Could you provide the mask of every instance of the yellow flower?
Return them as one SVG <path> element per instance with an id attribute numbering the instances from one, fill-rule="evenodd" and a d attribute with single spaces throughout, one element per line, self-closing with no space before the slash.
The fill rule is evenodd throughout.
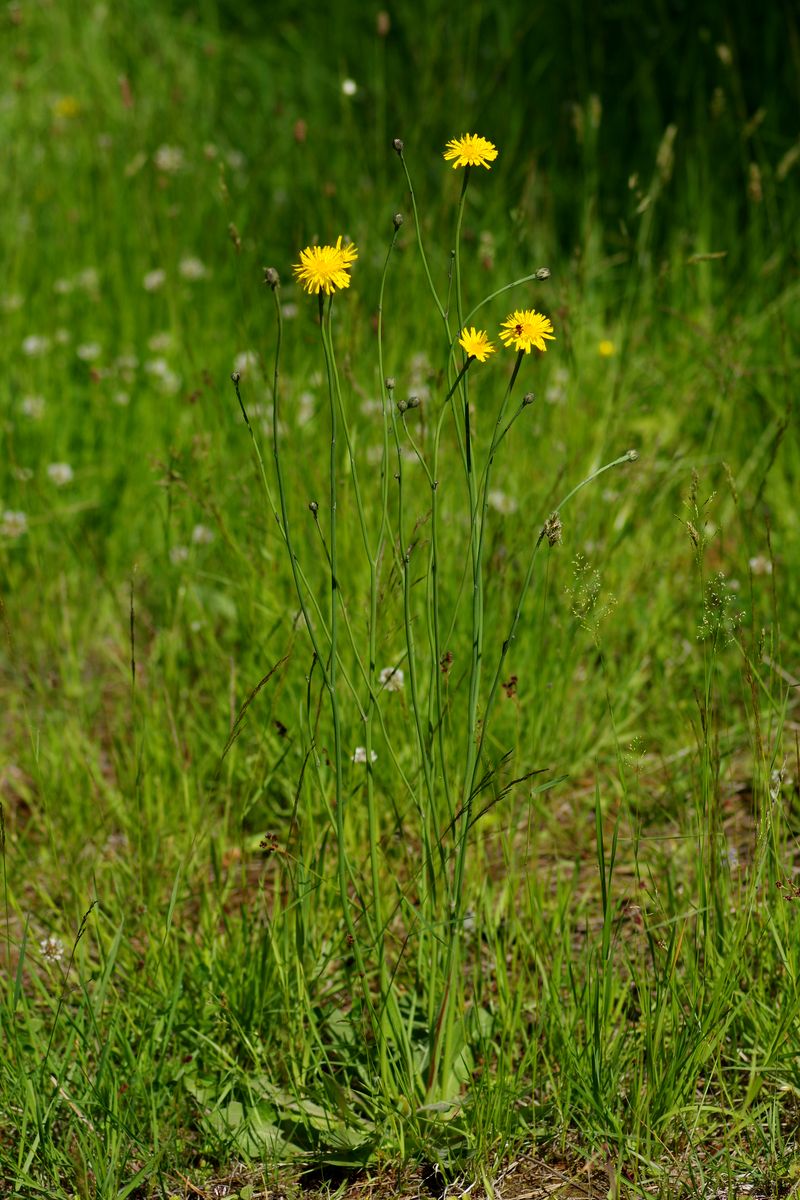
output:
<path id="1" fill-rule="evenodd" d="M 489 164 L 497 158 L 498 151 L 494 145 L 486 139 L 478 135 L 472 134 L 467 134 L 462 137 L 448 141 L 444 156 L 445 160 L 456 160 L 452 163 L 454 168 L 478 165 L 490 169 Z"/>
<path id="2" fill-rule="evenodd" d="M 500 337 L 506 346 L 513 345 L 516 350 L 530 353 L 532 346 L 536 346 L 540 351 L 545 352 L 547 348 L 545 339 L 555 340 L 552 323 L 549 318 L 532 310 L 515 310 L 503 324 L 500 331 Z"/>
<path id="3" fill-rule="evenodd" d="M 464 327 L 458 340 L 469 358 L 475 358 L 482 363 L 495 351 L 494 345 L 489 341 L 486 331 L 478 331 L 473 327 L 468 329 Z"/>
<path id="4" fill-rule="evenodd" d="M 349 272 L 351 265 L 358 255 L 356 247 L 351 244 L 342 247 L 342 236 L 338 237 L 336 245 L 313 246 L 307 247 L 300 252 L 300 263 L 293 265 L 294 274 L 305 290 L 310 294 L 318 294 L 321 290 L 330 295 L 337 289 L 348 288 L 351 282 Z"/>
<path id="5" fill-rule="evenodd" d="M 52 105 L 52 111 L 57 118 L 72 118 L 78 115 L 80 109 L 80 105 L 78 101 L 74 96 L 66 95 L 55 100 Z"/>
<path id="6" fill-rule="evenodd" d="M 614 355 L 615 351 L 615 346 L 613 342 L 607 339 L 602 339 L 598 345 L 598 353 L 603 357 L 610 357 Z"/>

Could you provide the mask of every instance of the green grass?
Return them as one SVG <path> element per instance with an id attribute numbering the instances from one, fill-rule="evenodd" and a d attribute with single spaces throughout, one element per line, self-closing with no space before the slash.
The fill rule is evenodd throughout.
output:
<path id="1" fill-rule="evenodd" d="M 798 446 L 793 381 L 797 366 L 796 66 L 791 12 L 708 14 L 695 32 L 629 5 L 603 19 L 512 4 L 491 21 L 472 3 L 454 24 L 443 6 L 398 4 L 384 38 L 372 13 L 338 2 L 317 15 L 290 4 L 272 24 L 258 6 L 10 6 L 0 16 L 0 135 L 11 153 L 1 182 L 0 771 L 3 909 L 0 1089 L 0 1195 L 62 1198 L 190 1195 L 227 1179 L 245 1200 L 270 1188 L 344 1188 L 362 1167 L 400 1191 L 469 1178 L 488 1191 L 561 1180 L 622 1196 L 789 1194 L 797 1185 L 800 1004 L 798 914 Z M 480 317 L 492 334 L 513 306 L 541 306 L 557 329 L 548 353 L 524 358 L 511 403 L 534 391 L 495 459 L 484 536 L 481 604 L 473 610 L 469 503 L 460 420 L 443 422 L 436 475 L 437 608 L 431 591 L 432 492 L 410 439 L 432 467 L 437 415 L 456 373 L 420 260 L 405 175 L 390 140 L 403 137 L 434 285 L 446 292 L 461 179 L 440 158 L 445 140 L 473 128 L 501 147 L 493 171 L 471 172 L 459 248 L 465 307 L 545 265 L 552 277 L 491 301 Z M 337 513 L 339 784 L 329 690 L 330 408 L 315 304 L 290 279 L 301 246 L 345 233 L 360 247 L 351 289 L 335 298 L 332 335 L 341 386 Z M 264 265 L 281 272 L 282 328 L 278 436 L 288 521 L 322 658 L 315 662 L 282 537 L 229 376 L 234 366 L 277 512 L 272 380 L 278 332 Z M 541 547 L 476 767 L 479 791 L 468 786 L 490 686 L 543 522 L 575 484 L 634 447 L 640 456 L 601 476 L 562 508 L 563 542 Z M 514 356 L 507 350 L 469 371 L 475 463 L 483 465 Z M 369 700 L 369 660 L 405 669 L 404 689 Z M 421 406 L 381 416 L 382 375 Z M 475 611 L 484 641 L 483 684 L 470 700 Z M 386 273 L 379 368 L 378 300 L 395 211 L 405 214 Z M 415 705 L 407 655 L 410 634 L 419 660 Z M 378 755 L 370 771 L 350 758 L 365 743 Z M 448 670 L 432 651 L 436 611 Z M 48 936 L 64 944 L 60 962 L 43 953 Z"/>

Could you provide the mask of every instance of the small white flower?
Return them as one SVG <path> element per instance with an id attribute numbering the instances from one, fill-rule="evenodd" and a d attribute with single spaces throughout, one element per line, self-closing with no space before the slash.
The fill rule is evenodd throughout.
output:
<path id="1" fill-rule="evenodd" d="M 153 157 L 154 164 L 158 170 L 166 174 L 176 174 L 183 170 L 185 163 L 184 153 L 181 147 L 162 144 L 156 151 Z"/>
<path id="2" fill-rule="evenodd" d="M 404 673 L 402 669 L 398 667 L 387 667 L 382 669 L 379 675 L 379 682 L 383 689 L 388 692 L 398 692 L 402 690 L 404 686 Z"/>
<path id="3" fill-rule="evenodd" d="M 487 501 L 490 506 L 503 515 L 510 515 L 516 512 L 518 508 L 516 499 L 508 495 L 501 490 L 497 489 L 493 489 L 488 492 L 487 497 Z"/>
<path id="4" fill-rule="evenodd" d="M 234 360 L 234 371 L 239 373 L 240 375 L 244 375 L 249 371 L 257 367 L 258 363 L 258 355 L 255 351 L 249 350 L 238 353 Z"/>
<path id="5" fill-rule="evenodd" d="M 22 352 L 29 357 L 38 357 L 47 353 L 50 348 L 50 338 L 38 335 L 30 335 L 23 340 L 22 345 Z"/>
<path id="6" fill-rule="evenodd" d="M 215 536 L 212 530 L 202 524 L 198 524 L 193 527 L 191 538 L 192 543 L 196 545 L 207 545 L 214 541 Z"/>
<path id="7" fill-rule="evenodd" d="M 73 481 L 74 477 L 74 473 L 70 464 L 62 462 L 48 464 L 47 470 L 47 474 L 52 483 L 59 487 L 65 486 Z"/>
<path id="8" fill-rule="evenodd" d="M 771 560 L 762 554 L 749 559 L 748 565 L 753 575 L 771 575 L 773 571 L 773 566 Z"/>
<path id="9" fill-rule="evenodd" d="M 357 746 L 353 755 L 352 756 L 352 762 L 355 764 L 367 764 L 367 755 L 366 748 L 362 746 Z M 375 762 L 377 760 L 377 756 L 375 752 L 371 750 L 371 762 Z"/>
<path id="10" fill-rule="evenodd" d="M 46 403 L 44 397 L 37 395 L 24 396 L 20 405 L 21 412 L 27 417 L 32 420 L 41 420 L 44 414 Z"/>
<path id="11" fill-rule="evenodd" d="M 65 295 L 71 293 L 75 287 L 73 281 L 65 278 L 54 280 L 53 287 L 54 294 Z"/>
<path id="12" fill-rule="evenodd" d="M 11 538 L 17 538 L 22 536 L 27 530 L 28 526 L 27 517 L 24 512 L 18 511 L 7 510 L 2 513 L 0 521 L 0 536 Z"/>
<path id="13" fill-rule="evenodd" d="M 182 259 L 179 264 L 179 273 L 182 278 L 191 281 L 196 281 L 204 279 L 208 273 L 207 268 L 199 258 L 189 256 Z"/>
<path id="14" fill-rule="evenodd" d="M 365 416 L 372 416 L 381 414 L 383 410 L 383 405 L 381 400 L 376 398 L 364 398 L 359 405 L 359 411 Z"/>
<path id="15" fill-rule="evenodd" d="M 45 960 L 52 963 L 58 963 L 62 961 L 64 956 L 64 945 L 60 938 L 51 935 L 45 938 L 40 941 L 40 952 Z"/>
<path id="16" fill-rule="evenodd" d="M 146 273 L 142 280 L 142 284 L 145 290 L 152 293 L 160 289 L 164 284 L 166 280 L 166 273 L 162 268 L 157 268 Z"/>
<path id="17" fill-rule="evenodd" d="M 358 89 L 357 83 L 352 78 L 343 79 L 341 86 L 342 93 L 346 96 L 351 97 L 357 93 Z"/>
<path id="18" fill-rule="evenodd" d="M 288 302 L 282 305 L 282 313 L 283 319 L 288 320 L 295 319 L 299 311 L 297 303 Z"/>
<path id="19" fill-rule="evenodd" d="M 245 155 L 240 151 L 236 149 L 230 149 L 226 155 L 226 160 L 233 171 L 240 171 L 244 169 L 247 161 Z"/>
<path id="20" fill-rule="evenodd" d="M 168 395 L 174 395 L 180 390 L 181 384 L 181 377 L 172 370 L 168 370 L 160 375 L 158 379 L 160 390 Z"/>
<path id="21" fill-rule="evenodd" d="M 162 354 L 171 350 L 174 344 L 174 339 L 172 333 L 168 331 L 163 331 L 153 335 L 149 338 L 147 343 L 148 347 L 153 353 Z"/>
<path id="22" fill-rule="evenodd" d="M 128 392 L 122 391 L 117 391 L 112 398 L 115 405 L 122 407 L 127 407 L 130 402 L 130 396 Z"/>
<path id="23" fill-rule="evenodd" d="M 157 377 L 161 377 L 168 373 L 170 369 L 168 362 L 162 357 L 158 357 L 154 359 L 146 361 L 144 365 L 144 369 L 147 374 Z"/>
<path id="24" fill-rule="evenodd" d="M 102 348 L 97 342 L 91 342 L 87 343 L 83 343 L 76 348 L 76 354 L 81 360 L 89 362 L 98 359 L 102 352 Z"/>
<path id="25" fill-rule="evenodd" d="M 76 285 L 87 291 L 97 291 L 99 286 L 99 273 L 96 267 L 91 266 L 84 269 L 76 276 L 75 281 Z"/>
<path id="26" fill-rule="evenodd" d="M 316 403 L 314 394 L 309 391 L 304 391 L 299 394 L 296 407 L 297 421 L 300 426 L 305 426 L 311 421 L 314 415 Z"/>
<path id="27" fill-rule="evenodd" d="M 189 549 L 184 545 L 175 545 L 170 548 L 169 554 L 170 560 L 175 566 L 186 562 L 189 556 Z"/>

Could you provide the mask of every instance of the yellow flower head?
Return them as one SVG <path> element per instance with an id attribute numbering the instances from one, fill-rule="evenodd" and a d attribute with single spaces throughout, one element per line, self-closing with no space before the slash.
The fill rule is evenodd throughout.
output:
<path id="1" fill-rule="evenodd" d="M 598 352 L 601 357 L 610 357 L 614 355 L 615 351 L 615 345 L 611 340 L 603 339 L 598 343 Z"/>
<path id="2" fill-rule="evenodd" d="M 80 105 L 77 99 L 73 96 L 69 95 L 58 97 L 52 104 L 52 111 L 57 118 L 72 118 L 78 115 L 80 109 Z"/>
<path id="3" fill-rule="evenodd" d="M 552 323 L 549 318 L 532 310 L 515 310 L 503 324 L 500 331 L 500 338 L 507 347 L 513 345 L 516 350 L 529 354 L 533 345 L 543 352 L 547 349 L 545 339 L 555 340 Z"/>
<path id="4" fill-rule="evenodd" d="M 486 331 L 478 331 L 473 327 L 469 329 L 465 327 L 461 332 L 458 340 L 469 358 L 475 358 L 482 363 L 495 351 L 494 345 L 489 341 Z"/>
<path id="5" fill-rule="evenodd" d="M 462 137 L 448 141 L 444 154 L 444 160 L 453 160 L 453 168 L 477 165 L 490 169 L 489 164 L 497 158 L 498 150 L 493 144 L 483 137 L 473 134 L 467 134 Z"/>
<path id="6" fill-rule="evenodd" d="M 293 272 L 308 294 L 318 294 L 321 290 L 330 296 L 335 290 L 349 287 L 351 281 L 349 271 L 358 254 L 356 247 L 351 244 L 342 247 L 342 236 L 338 237 L 336 245 L 312 246 L 307 247 L 300 252 L 300 263 L 293 265 Z"/>

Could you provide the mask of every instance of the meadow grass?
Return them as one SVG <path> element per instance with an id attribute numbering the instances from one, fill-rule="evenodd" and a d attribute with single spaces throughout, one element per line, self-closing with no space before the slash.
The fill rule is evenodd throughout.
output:
<path id="1" fill-rule="evenodd" d="M 788 1195 L 797 1184 L 798 1056 L 797 440 L 792 381 L 797 365 L 796 147 L 785 95 L 797 82 L 768 12 L 755 47 L 743 25 L 710 17 L 679 61 L 672 105 L 663 81 L 679 34 L 627 11 L 631 47 L 619 48 L 620 26 L 564 10 L 541 33 L 543 12 L 512 4 L 490 21 L 469 4 L 454 27 L 438 4 L 368 14 L 340 2 L 318 15 L 288 5 L 269 27 L 257 7 L 12 5 L 3 12 L 0 130 L 10 155 L 2 188 L 0 552 L 0 777 L 3 913 L 0 1091 L 0 1195 L 53 1198 L 209 1194 L 216 1180 L 247 1200 L 268 1190 L 344 1186 L 362 1168 L 404 1191 L 468 1180 L 491 1195 L 562 1184 L 566 1195 Z M 521 360 L 497 446 L 495 420 L 516 363 L 513 349 L 465 366 L 455 338 L 463 323 L 496 331 L 515 307 L 545 311 L 557 340 Z M 359 246 L 350 286 L 321 307 L 291 278 L 301 247 L 339 237 Z M 456 172 L 441 158 L 445 142 L 473 128 L 500 147 L 491 171 Z M 527 282 L 469 313 L 516 278 Z M 556 510 L 562 538 L 541 535 Z M 617 461 L 568 501 L 572 488 Z"/>

